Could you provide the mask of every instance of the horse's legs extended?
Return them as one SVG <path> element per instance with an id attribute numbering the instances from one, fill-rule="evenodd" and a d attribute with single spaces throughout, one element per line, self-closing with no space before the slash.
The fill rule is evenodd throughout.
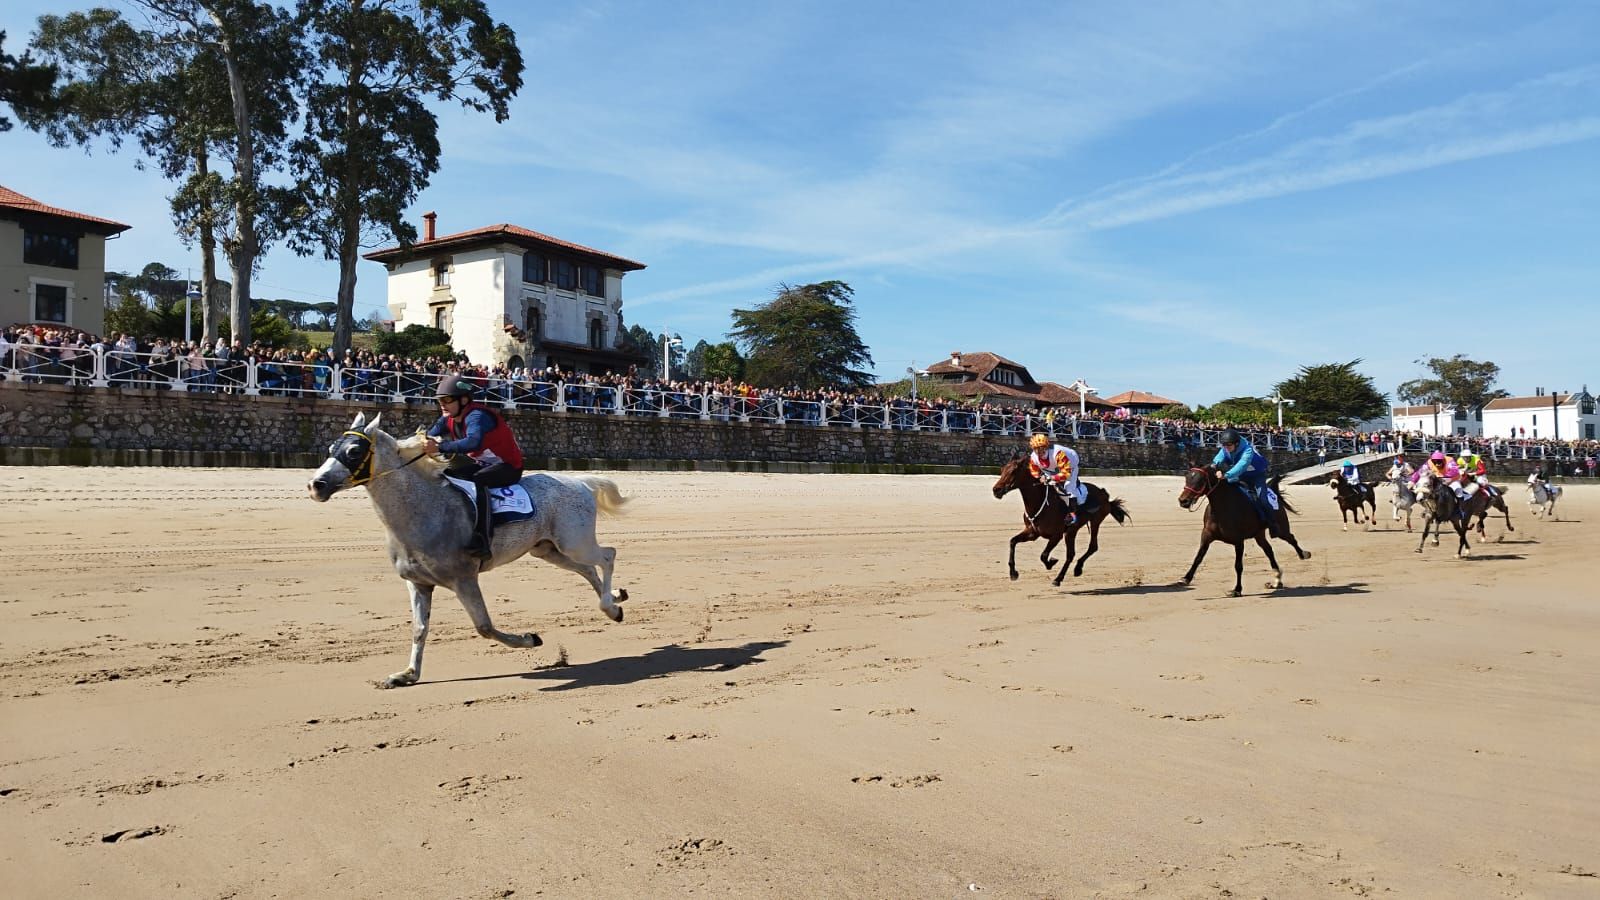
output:
<path id="1" fill-rule="evenodd" d="M 1458 550 L 1458 558 L 1469 556 L 1471 551 L 1467 541 L 1466 536 L 1470 529 L 1469 522 L 1458 519 L 1453 523 L 1458 533 L 1460 544 Z"/>
<path id="2" fill-rule="evenodd" d="M 1040 559 L 1047 571 L 1053 568 L 1057 560 L 1050 558 L 1050 554 L 1059 543 L 1061 539 L 1061 535 L 1057 535 L 1049 538 L 1045 547 L 1040 556 Z"/>
<path id="3" fill-rule="evenodd" d="M 1214 538 L 1208 534 L 1203 534 L 1201 544 L 1189 569 L 1183 577 L 1183 582 L 1187 585 L 1191 583 L 1193 578 L 1207 551 Z"/>
<path id="4" fill-rule="evenodd" d="M 1274 573 L 1274 580 L 1268 583 L 1267 587 L 1274 590 L 1282 588 L 1282 571 L 1277 562 L 1265 531 L 1256 533 L 1255 540 L 1264 552 Z"/>
<path id="5" fill-rule="evenodd" d="M 1299 559 L 1304 560 L 1312 557 L 1312 553 L 1300 547 L 1293 533 L 1290 520 L 1287 511 L 1281 508 L 1276 513 L 1279 532 L 1279 539 L 1289 544 L 1295 551 Z"/>
<path id="6" fill-rule="evenodd" d="M 1063 579 L 1076 556 L 1075 544 L 1077 532 L 1081 526 L 1068 526 L 1065 535 L 1066 555 L 1060 570 L 1053 580 L 1053 586 L 1059 587 Z"/>
<path id="7" fill-rule="evenodd" d="M 1509 512 L 1509 505 L 1502 502 L 1499 503 L 1499 508 L 1504 515 L 1506 522 L 1507 532 L 1513 532 L 1515 530 L 1511 523 Z"/>
<path id="8" fill-rule="evenodd" d="M 599 597 L 601 610 L 614 622 L 623 621 L 623 610 L 615 604 L 627 600 L 626 591 L 620 591 L 613 597 L 612 582 L 616 552 L 614 548 L 599 545 L 594 535 L 593 520 L 583 527 L 576 526 L 564 529 L 555 536 L 555 552 L 545 556 L 558 565 L 564 565 L 555 558 L 560 555 L 577 566 L 562 566 L 582 573 L 582 566 L 599 567 L 599 584 L 594 586 Z"/>
<path id="9" fill-rule="evenodd" d="M 1437 528 L 1437 521 L 1431 511 L 1427 508 L 1424 509 L 1424 520 L 1421 538 L 1415 552 L 1422 553 L 1424 546 L 1427 542 L 1430 526 Z"/>
<path id="10" fill-rule="evenodd" d="M 1078 559 L 1074 572 L 1074 578 L 1081 576 L 1087 559 L 1098 551 L 1098 530 L 1105 518 L 1105 513 L 1091 519 L 1089 524 L 1090 536 L 1089 546 L 1082 557 Z"/>
<path id="11" fill-rule="evenodd" d="M 1228 596 L 1233 597 L 1238 597 L 1242 595 L 1242 579 L 1243 565 L 1244 545 L 1243 541 L 1238 541 L 1233 544 L 1235 551 L 1235 561 L 1236 583 L 1234 588 Z"/>
<path id="12" fill-rule="evenodd" d="M 614 549 L 602 547 L 601 550 L 611 564 L 602 564 L 598 573 L 595 565 L 578 562 L 561 552 L 553 549 L 540 557 L 562 568 L 575 572 L 584 577 L 601 599 L 601 608 L 612 621 L 623 621 L 623 609 L 615 603 L 627 600 L 626 591 L 620 592 L 614 600 L 610 600 L 608 583 L 615 555 Z"/>
<path id="13" fill-rule="evenodd" d="M 537 634 L 529 632 L 517 636 L 494 628 L 476 577 L 470 577 L 451 586 L 472 621 L 477 634 L 482 637 L 495 640 L 507 646 L 519 648 L 532 648 L 541 646 L 543 642 Z"/>
<path id="14" fill-rule="evenodd" d="M 1018 579 L 1019 575 L 1015 565 L 1015 559 L 1016 545 L 1021 542 L 1036 540 L 1040 535 L 1030 527 L 1016 535 L 1010 540 L 1010 554 L 1008 560 L 1009 578 L 1014 581 Z"/>
<path id="15" fill-rule="evenodd" d="M 432 597 L 434 587 L 430 585 L 423 585 L 408 581 L 413 620 L 413 640 L 409 666 L 404 670 L 388 676 L 382 686 L 391 688 L 411 685 L 417 682 L 420 678 L 424 648 L 429 628 Z"/>
<path id="16" fill-rule="evenodd" d="M 1341 502 L 1340 504 L 1342 523 L 1342 530 L 1348 531 L 1349 517 L 1349 508 Z"/>

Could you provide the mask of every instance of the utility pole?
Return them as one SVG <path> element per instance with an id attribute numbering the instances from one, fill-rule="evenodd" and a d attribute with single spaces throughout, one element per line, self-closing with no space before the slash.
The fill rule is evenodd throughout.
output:
<path id="1" fill-rule="evenodd" d="M 664 383 L 670 382 L 670 365 L 671 347 L 682 345 L 682 340 L 677 337 L 669 337 L 664 331 L 662 335 L 662 379 Z"/>
<path id="2" fill-rule="evenodd" d="M 1086 398 L 1089 393 L 1097 393 L 1096 389 L 1089 386 L 1082 378 L 1078 378 L 1070 387 L 1078 393 L 1080 401 L 1080 420 L 1086 417 Z"/>
<path id="3" fill-rule="evenodd" d="M 1560 441 L 1559 426 L 1559 401 L 1560 391 L 1552 391 L 1552 416 L 1554 432 L 1554 441 Z"/>
<path id="4" fill-rule="evenodd" d="M 1277 424 L 1280 429 L 1283 427 L 1283 407 L 1286 405 L 1291 407 L 1295 405 L 1295 400 L 1282 397 L 1280 391 L 1275 389 L 1274 394 L 1263 399 L 1273 403 L 1276 406 Z"/>

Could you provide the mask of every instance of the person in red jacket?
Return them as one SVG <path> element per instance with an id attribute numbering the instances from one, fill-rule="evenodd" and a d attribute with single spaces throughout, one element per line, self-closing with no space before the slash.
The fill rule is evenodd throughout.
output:
<path id="1" fill-rule="evenodd" d="M 523 455 L 511 429 L 499 413 L 475 400 L 476 391 L 469 379 L 453 375 L 442 378 L 435 393 L 442 415 L 429 430 L 425 448 L 429 454 L 453 454 L 446 473 L 477 484 L 477 520 L 474 534 L 467 551 L 478 558 L 492 557 L 492 524 L 487 489 L 518 484 L 523 474 Z"/>

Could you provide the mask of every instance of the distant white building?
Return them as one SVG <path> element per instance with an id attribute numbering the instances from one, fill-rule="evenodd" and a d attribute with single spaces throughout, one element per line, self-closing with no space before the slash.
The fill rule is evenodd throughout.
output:
<path id="1" fill-rule="evenodd" d="M 647 362 L 648 357 L 626 347 L 621 340 L 623 331 L 621 282 L 625 273 L 646 268 L 643 264 L 513 225 L 499 224 L 444 236 L 435 236 L 435 213 L 426 213 L 423 239 L 412 246 L 387 248 L 364 255 L 388 268 L 388 305 L 398 332 L 413 324 L 436 327 L 450 335 L 452 347 L 467 354 L 472 363 L 534 368 L 555 364 L 568 371 L 600 374 Z"/>
<path id="2" fill-rule="evenodd" d="M 1398 406 L 1391 409 L 1391 428 L 1398 432 L 1419 433 L 1434 437 L 1469 436 L 1482 436 L 1484 432 L 1483 412 L 1459 409 L 1449 406 L 1431 404 L 1418 406 Z"/>
<path id="3" fill-rule="evenodd" d="M 1495 399 L 1488 403 L 1483 412 L 1483 428 L 1486 437 L 1576 440 L 1592 440 L 1596 438 L 1600 417 L 1596 412 L 1595 398 L 1586 389 L 1574 394 L 1559 393 L 1547 395 L 1540 389 L 1532 396 Z"/>

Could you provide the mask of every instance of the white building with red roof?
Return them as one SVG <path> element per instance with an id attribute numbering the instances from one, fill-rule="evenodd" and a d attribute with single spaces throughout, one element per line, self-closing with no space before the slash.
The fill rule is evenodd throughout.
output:
<path id="1" fill-rule="evenodd" d="M 1172 400 L 1152 393 L 1134 390 L 1130 390 L 1106 399 L 1106 402 L 1118 408 L 1124 408 L 1134 415 L 1144 415 L 1155 412 L 1169 406 L 1180 405 L 1179 401 Z"/>
<path id="2" fill-rule="evenodd" d="M 1575 440 L 1595 440 L 1600 426 L 1600 417 L 1597 413 L 1595 399 L 1585 388 L 1577 393 L 1559 392 L 1546 393 L 1539 388 L 1533 396 L 1500 398 L 1490 401 L 1482 411 L 1482 428 L 1484 437 Z"/>
<path id="3" fill-rule="evenodd" d="M 647 359 L 621 342 L 623 329 L 621 281 L 626 273 L 645 268 L 644 264 L 514 225 L 499 224 L 441 236 L 435 234 L 436 215 L 426 213 L 423 239 L 411 246 L 386 248 L 364 255 L 388 268 L 388 306 L 398 331 L 412 324 L 433 326 L 450 334 L 452 346 L 475 363 L 534 368 L 555 364 L 568 371 L 601 373 L 624 370 Z"/>
<path id="4" fill-rule="evenodd" d="M 0 185 L 0 325 L 27 323 L 65 326 L 99 334 L 104 326 L 105 241 L 131 227 L 111 220 L 47 205 Z"/>

